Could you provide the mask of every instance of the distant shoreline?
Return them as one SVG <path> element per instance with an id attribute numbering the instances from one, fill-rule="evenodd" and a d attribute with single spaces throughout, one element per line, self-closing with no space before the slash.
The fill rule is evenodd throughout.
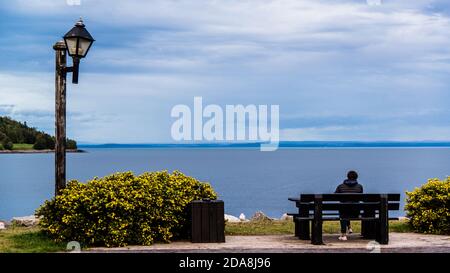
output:
<path id="1" fill-rule="evenodd" d="M 374 142 L 352 141 L 281 141 L 279 144 L 279 148 L 321 148 L 329 149 L 342 148 L 450 148 L 450 142 L 446 141 L 430 141 L 404 142 L 386 141 Z M 255 142 L 251 143 L 234 143 L 223 143 L 170 143 L 128 144 L 124 143 L 122 144 L 118 143 L 96 144 L 83 144 L 77 145 L 81 148 L 89 149 L 102 148 L 114 149 L 115 148 L 260 148 L 262 143 Z"/>
<path id="2" fill-rule="evenodd" d="M 38 154 L 53 153 L 56 151 L 54 150 L 45 149 L 43 150 L 0 150 L 0 154 Z M 86 151 L 78 149 L 69 149 L 65 151 L 68 153 L 85 153 Z"/>

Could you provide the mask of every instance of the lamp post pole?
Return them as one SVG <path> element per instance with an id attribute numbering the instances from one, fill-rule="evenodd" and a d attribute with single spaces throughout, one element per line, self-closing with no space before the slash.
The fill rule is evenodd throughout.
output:
<path id="1" fill-rule="evenodd" d="M 81 17 L 73 28 L 64 36 L 64 40 L 56 43 L 53 47 L 55 51 L 55 72 L 55 133 L 55 197 L 66 187 L 66 79 L 67 73 L 72 73 L 72 84 L 78 84 L 79 68 L 80 59 L 84 58 L 87 54 L 92 45 L 95 40 L 86 29 Z M 73 60 L 73 67 L 67 67 L 67 55 L 71 56 Z"/>
<path id="2" fill-rule="evenodd" d="M 55 134 L 55 196 L 59 194 L 60 191 L 65 188 L 66 184 L 66 75 L 67 73 L 65 69 L 67 60 L 66 57 L 66 45 L 63 41 L 59 41 L 54 46 L 56 61 L 55 86 L 55 125 L 56 129 Z"/>

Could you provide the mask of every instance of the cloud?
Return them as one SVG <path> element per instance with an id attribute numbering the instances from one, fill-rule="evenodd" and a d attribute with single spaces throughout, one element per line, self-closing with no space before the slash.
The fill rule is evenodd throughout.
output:
<path id="1" fill-rule="evenodd" d="M 70 130 L 80 140 L 102 142 L 146 142 L 170 140 L 170 108 L 179 103 L 190 104 L 194 96 L 203 95 L 205 103 L 226 104 L 280 104 L 281 124 L 287 138 L 311 139 L 349 139 L 353 138 L 390 139 L 416 137 L 420 139 L 446 138 L 449 93 L 450 46 L 448 4 L 444 1 L 383 1 L 382 6 L 368 6 L 365 1 L 248 0 L 244 1 L 168 0 L 142 1 L 82 0 L 82 6 L 67 6 L 64 0 L 16 0 L 2 7 L 9 19 L 2 21 L 8 30 L 6 38 L 0 38 L 0 50 L 8 53 L 0 67 L 0 104 L 11 104 L 13 114 L 34 113 L 44 128 L 52 128 L 53 94 L 53 52 L 50 45 L 65 32 L 79 15 L 83 15 L 88 28 L 97 40 L 88 57 L 81 63 L 80 86 L 69 85 Z M 420 132 L 426 125 L 429 130 Z"/>
<path id="2" fill-rule="evenodd" d="M 334 71 L 344 58 L 350 63 L 346 67 L 381 69 L 403 69 L 415 64 L 432 65 L 440 60 L 442 69 L 449 56 L 448 46 L 450 42 L 447 32 L 449 21 L 446 16 L 438 13 L 424 13 L 422 9 L 431 1 L 420 1 L 416 4 L 403 1 L 390 2 L 376 8 L 363 4 L 365 1 L 300 1 L 296 0 L 262 1 L 136 1 L 84 0 L 81 6 L 66 6 L 63 1 L 14 1 L 10 6 L 11 10 L 31 16 L 35 15 L 64 17 L 79 12 L 85 15 L 87 22 L 100 36 L 96 45 L 102 48 L 94 55 L 96 66 L 120 67 L 134 71 L 145 71 L 149 69 L 174 70 L 218 71 L 228 70 L 228 66 L 238 64 L 248 69 L 266 69 L 273 64 L 277 67 L 320 66 L 326 64 Z M 61 23 L 57 20 L 48 24 Z"/>
<path id="3" fill-rule="evenodd" d="M 53 79 L 47 74 L 40 74 L 36 73 L 26 74 L 17 73 L 11 74 L 0 73 L 0 96 L 2 99 L 1 104 L 4 105 L 6 104 L 15 107 L 9 107 L 11 112 L 27 110 L 37 111 L 48 110 L 52 105 L 51 96 L 55 94 L 51 91 L 53 87 Z"/>

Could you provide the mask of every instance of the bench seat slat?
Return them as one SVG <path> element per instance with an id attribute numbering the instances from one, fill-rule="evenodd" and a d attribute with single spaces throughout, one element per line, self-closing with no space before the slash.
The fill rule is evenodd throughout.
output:
<path id="1" fill-rule="evenodd" d="M 300 215 L 299 213 L 287 213 L 288 216 L 297 217 L 301 216 Z M 339 214 L 338 212 L 334 213 L 329 212 L 331 213 L 326 212 L 326 213 L 321 214 L 325 216 L 328 215 L 339 215 Z"/>

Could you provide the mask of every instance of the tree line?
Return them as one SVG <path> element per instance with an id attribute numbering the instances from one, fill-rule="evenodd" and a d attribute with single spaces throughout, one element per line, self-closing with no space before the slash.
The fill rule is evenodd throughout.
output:
<path id="1" fill-rule="evenodd" d="M 9 117 L 0 117 L 0 149 L 12 150 L 14 144 L 32 144 L 34 149 L 39 150 L 50 149 L 54 149 L 55 145 L 55 137 L 45 133 L 46 132 L 39 131 L 35 128 L 28 126 L 26 122 L 22 123 L 23 122 L 16 121 Z M 67 149 L 77 149 L 77 144 L 75 140 L 67 139 L 66 144 Z"/>

